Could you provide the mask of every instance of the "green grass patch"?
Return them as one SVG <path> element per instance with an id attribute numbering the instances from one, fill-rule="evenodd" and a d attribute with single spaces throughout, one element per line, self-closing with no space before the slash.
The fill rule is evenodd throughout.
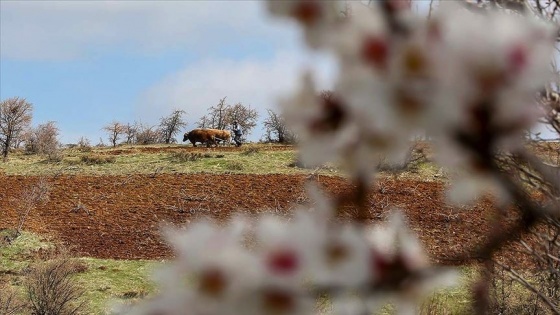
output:
<path id="1" fill-rule="evenodd" d="M 82 258 L 79 260 L 88 265 L 87 271 L 76 275 L 76 280 L 80 282 L 86 292 L 84 296 L 91 314 L 108 314 L 112 306 L 121 303 L 129 303 L 144 298 L 155 291 L 155 286 L 150 278 L 153 270 L 159 263 L 154 261 L 138 260 L 110 260 L 87 258 Z"/>
<path id="2" fill-rule="evenodd" d="M 112 304 L 117 303 L 126 303 L 143 298 L 154 291 L 155 287 L 150 278 L 153 270 L 161 262 L 141 260 L 109 260 L 89 258 L 76 258 L 84 266 L 74 277 L 80 287 L 84 289 L 85 294 L 81 299 L 87 303 L 87 314 L 108 314 Z M 0 281 L 16 291 L 21 301 L 25 299 L 23 283 L 26 276 L 26 269 L 33 264 L 41 264 L 43 257 L 37 253 L 44 251 L 55 250 L 55 245 L 43 238 L 33 233 L 24 232 L 9 243 L 5 242 L 0 244 Z M 1 230 L 0 239 L 13 234 L 10 230 Z"/>
<path id="3" fill-rule="evenodd" d="M 465 315 L 474 314 L 471 308 L 472 302 L 470 289 L 474 281 L 478 279 L 479 273 L 476 267 L 463 267 L 459 269 L 459 278 L 456 286 L 438 290 L 426 297 L 422 303 L 418 306 L 417 314 L 426 315 L 444 314 Z M 376 312 L 373 314 L 380 315 L 396 314 L 395 306 L 391 304 L 385 304 Z"/>
<path id="4" fill-rule="evenodd" d="M 10 241 L 11 242 L 4 241 L 6 237 L 11 238 L 15 235 L 15 231 L 6 229 L 1 231 L 0 232 L 0 240 L 4 240 L 0 244 L 0 274 L 20 274 L 33 260 L 36 255 L 36 253 L 42 250 L 47 251 L 54 249 L 54 245 L 43 238 L 33 233 L 23 232 L 16 238 Z"/>
<path id="5" fill-rule="evenodd" d="M 11 156 L 8 162 L 0 164 L 0 171 L 10 175 L 50 176 L 63 174 L 70 175 L 113 175 L 183 173 L 199 173 L 222 174 L 236 173 L 243 174 L 308 174 L 312 172 L 321 175 L 343 176 L 344 172 L 333 164 L 329 164 L 321 168 L 309 169 L 297 163 L 297 147 L 284 150 L 275 150 L 273 145 L 249 144 L 232 150 L 232 147 L 221 148 L 201 149 L 194 151 L 188 148 L 175 145 L 135 146 L 120 146 L 116 148 L 93 148 L 91 152 L 85 152 L 75 149 L 67 149 L 62 151 L 63 157 L 60 162 L 52 163 L 45 163 L 43 158 L 37 156 L 18 153 Z M 446 175 L 436 164 L 429 162 L 421 162 L 407 170 L 397 172 L 397 177 L 424 181 L 445 180 Z M 387 176 L 396 176 L 393 172 L 379 172 L 380 179 Z M 168 151 L 156 151 L 163 148 Z"/>
<path id="6" fill-rule="evenodd" d="M 75 149 L 64 150 L 62 161 L 55 163 L 44 163 L 42 158 L 31 155 L 15 154 L 5 163 L 0 163 L 0 170 L 9 175 L 19 175 L 50 176 L 59 174 L 76 175 L 119 175 L 169 173 L 201 173 L 224 174 L 230 173 L 257 174 L 308 174 L 311 170 L 290 165 L 296 158 L 297 150 L 273 150 L 268 148 L 271 146 L 251 145 L 233 151 L 229 150 L 220 151 L 220 148 L 194 152 L 181 151 L 181 147 L 172 147 L 173 151 L 141 152 L 140 147 L 118 147 L 114 149 L 102 149 L 94 148 L 92 152 L 81 152 Z M 323 175 L 340 175 L 335 168 L 324 168 L 317 172 Z M 119 150 L 118 155 L 111 154 L 113 150 Z"/>

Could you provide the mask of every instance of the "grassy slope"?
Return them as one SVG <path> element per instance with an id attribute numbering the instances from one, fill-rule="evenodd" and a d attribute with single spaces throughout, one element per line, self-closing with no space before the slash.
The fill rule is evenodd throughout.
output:
<path id="1" fill-rule="evenodd" d="M 84 297 L 92 314 L 108 314 L 112 304 L 125 303 L 142 298 L 155 291 L 155 286 L 149 277 L 159 262 L 149 261 L 109 260 L 105 260 L 89 258 L 80 259 L 87 264 L 88 268 L 86 272 L 77 275 L 77 281 L 80 281 L 86 290 Z"/>
<path id="2" fill-rule="evenodd" d="M 343 172 L 339 169 L 330 165 L 315 169 L 308 169 L 293 166 L 298 156 L 296 149 L 282 150 L 269 150 L 270 146 L 264 146 L 253 144 L 236 151 L 206 151 L 196 152 L 200 155 L 194 160 L 182 159 L 177 156 L 180 149 L 169 152 L 134 152 L 117 155 L 109 154 L 114 150 L 122 150 L 120 146 L 115 149 L 107 148 L 94 148 L 92 152 L 81 152 L 77 150 L 64 150 L 62 160 L 58 162 L 47 162 L 44 157 L 14 153 L 6 163 L 0 163 L 0 174 L 33 176 L 78 175 L 84 174 L 101 176 L 108 175 L 149 174 L 162 173 L 200 173 L 223 174 L 237 173 L 246 174 L 307 174 L 314 173 L 322 175 L 343 176 Z M 398 177 L 424 181 L 443 180 L 445 176 L 438 167 L 431 163 L 422 162 L 412 169 L 399 173 Z M 114 163 L 90 164 L 81 161 L 82 156 L 91 156 L 114 157 Z M 379 177 L 392 176 L 394 175 L 381 172 Z M 158 148 L 162 145 L 147 148 Z M 125 147 L 130 149 L 135 147 Z"/>
<path id="3" fill-rule="evenodd" d="M 308 173 L 309 170 L 289 166 L 294 162 L 296 154 L 294 150 L 280 151 L 269 151 L 261 149 L 252 152 L 247 149 L 233 152 L 226 152 L 212 151 L 200 153 L 200 157 L 194 161 L 182 160 L 173 152 L 143 153 L 133 153 L 116 155 L 113 163 L 93 164 L 88 164 L 81 161 L 82 156 L 106 154 L 107 150 L 96 149 L 92 152 L 80 152 L 76 150 L 64 150 L 62 162 L 46 162 L 44 158 L 37 156 L 14 154 L 7 163 L 0 164 L 0 170 L 9 175 L 36 175 L 75 174 L 102 175 L 146 174 L 161 173 L 201 173 L 205 172 L 217 174 L 230 173 L 263 174 L 275 173 L 288 174 L 295 174 Z M 336 170 L 323 168 L 322 173 L 338 174 Z"/>
<path id="4" fill-rule="evenodd" d="M 154 291 L 155 287 L 150 279 L 150 274 L 159 262 L 149 261 L 107 260 L 87 258 L 79 258 L 87 267 L 85 271 L 76 275 L 75 279 L 85 291 L 83 298 L 87 304 L 87 314 L 107 314 L 112 303 L 126 302 L 143 296 Z M 0 244 L 0 283 L 8 285 L 20 293 L 21 300 L 25 298 L 23 282 L 28 268 L 34 264 L 42 261 L 39 253 L 52 250 L 55 246 L 46 239 L 36 235 L 24 232 L 9 245 L 5 244 Z M 0 237 L 4 237 L 8 233 L 0 230 Z"/>

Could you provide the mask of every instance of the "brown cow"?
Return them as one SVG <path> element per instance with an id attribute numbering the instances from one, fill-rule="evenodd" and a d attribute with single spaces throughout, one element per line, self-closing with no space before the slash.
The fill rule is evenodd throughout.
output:
<path id="1" fill-rule="evenodd" d="M 217 145 L 217 141 L 222 141 L 224 140 L 229 141 L 231 138 L 230 132 L 226 130 L 210 129 L 202 129 L 198 128 L 184 134 L 183 142 L 189 140 L 195 148 L 197 142 L 205 143 L 208 147 L 212 144 Z"/>
<path id="2" fill-rule="evenodd" d="M 229 144 L 231 141 L 231 132 L 228 130 L 224 130 L 210 129 L 216 131 L 215 138 L 218 142 L 222 141 L 225 143 Z"/>
<path id="3" fill-rule="evenodd" d="M 212 144 L 216 145 L 215 137 L 215 133 L 211 131 L 208 129 L 194 129 L 184 135 L 183 142 L 189 140 L 193 145 L 195 148 L 197 142 L 205 143 L 208 147 Z"/>

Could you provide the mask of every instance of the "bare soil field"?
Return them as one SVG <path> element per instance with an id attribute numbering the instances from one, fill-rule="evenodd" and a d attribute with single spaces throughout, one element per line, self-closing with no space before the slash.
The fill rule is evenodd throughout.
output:
<path id="1" fill-rule="evenodd" d="M 48 179 L 52 187 L 48 203 L 31 212 L 25 223 L 26 230 L 48 235 L 69 247 L 74 254 L 102 258 L 131 259 L 161 259 L 170 257 L 171 252 L 160 236 L 160 229 L 163 224 L 184 225 L 204 216 L 225 219 L 237 213 L 253 214 L 267 212 L 289 215 L 298 204 L 304 203 L 307 199 L 304 188 L 307 177 L 303 175 L 253 175 L 233 174 L 221 175 L 199 174 L 160 174 L 156 175 L 102 176 L 60 176 Z M 440 262 L 458 264 L 459 262 L 446 262 L 445 258 L 465 250 L 465 244 L 479 244 L 489 228 L 489 219 L 486 211 L 493 205 L 488 201 L 483 201 L 468 209 L 456 209 L 443 205 L 444 193 L 444 183 L 386 179 L 377 183 L 368 200 L 371 206 L 370 221 L 382 221 L 392 206 L 403 208 L 411 226 L 419 236 L 432 256 L 442 258 Z M 0 228 L 15 228 L 18 218 L 18 198 L 25 189 L 37 181 L 38 177 L 26 176 L 0 176 Z M 342 177 L 321 176 L 316 179 L 322 187 L 333 193 L 341 193 L 350 186 Z M 347 211 L 340 216 L 347 217 L 352 216 L 352 210 Z"/>

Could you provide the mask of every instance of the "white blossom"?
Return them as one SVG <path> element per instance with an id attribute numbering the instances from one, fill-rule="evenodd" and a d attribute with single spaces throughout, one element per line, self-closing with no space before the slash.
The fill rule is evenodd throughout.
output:
<path id="1" fill-rule="evenodd" d="M 427 128 L 436 139 L 439 162 L 452 169 L 464 169 L 463 180 L 450 195 L 454 201 L 471 201 L 489 189 L 497 193 L 498 198 L 503 199 L 508 197 L 489 171 L 491 167 L 487 164 L 497 152 L 515 149 L 521 145 L 524 132 L 532 126 L 541 114 L 534 103 L 537 91 L 545 86 L 549 76 L 549 62 L 552 52 L 554 34 L 550 26 L 522 16 L 493 12 L 481 15 L 468 12 L 448 4 L 449 8 L 437 16 L 442 43 L 445 54 L 438 75 L 438 90 L 430 115 L 432 119 Z"/>
<path id="2" fill-rule="evenodd" d="M 336 25 L 340 17 L 341 11 L 344 9 L 343 2 L 334 0 L 330 1 L 312 0 L 292 0 L 290 1 L 267 1 L 268 8 L 271 14 L 278 16 L 289 17 L 295 19 L 302 27 L 305 39 L 308 45 L 313 48 L 317 48 L 324 45 L 329 39 L 328 35 Z"/>
<path id="3" fill-rule="evenodd" d="M 397 306 L 397 311 L 401 314 L 413 313 L 420 302 L 437 288 L 456 285 L 457 273 L 454 269 L 431 268 L 428 258 L 419 241 L 407 227 L 402 214 L 398 211 L 394 211 L 391 215 L 386 226 L 377 226 L 372 229 L 368 237 L 372 245 L 371 258 L 372 287 L 379 291 L 379 295 L 371 295 L 369 302 L 370 308 L 377 309 L 384 300 L 390 301 Z"/>

